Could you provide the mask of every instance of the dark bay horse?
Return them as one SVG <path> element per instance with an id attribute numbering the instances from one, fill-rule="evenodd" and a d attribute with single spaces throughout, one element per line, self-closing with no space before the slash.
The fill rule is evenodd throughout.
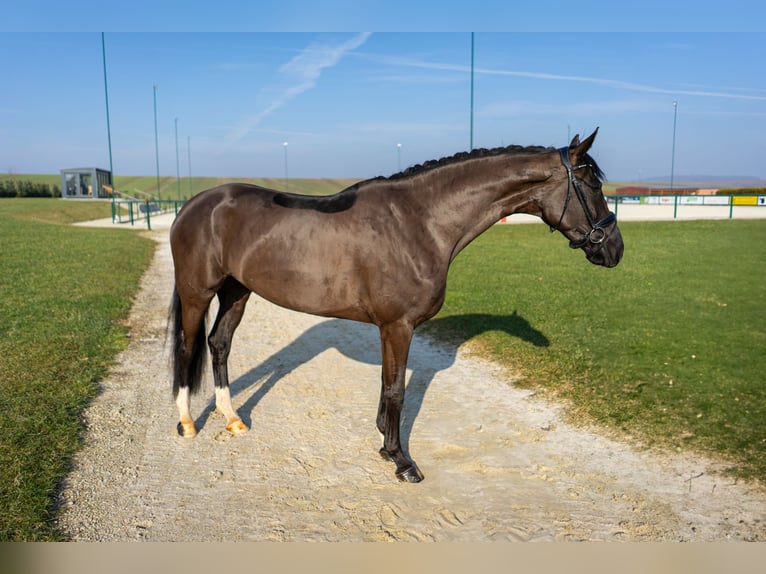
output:
<path id="1" fill-rule="evenodd" d="M 196 195 L 181 209 L 169 233 L 175 268 L 175 286 L 171 308 L 171 327 L 173 331 L 173 390 L 180 416 L 178 431 L 184 438 L 197 435 L 190 411 L 190 394 L 199 390 L 207 346 L 211 352 L 217 409 L 227 418 L 226 429 L 235 435 L 248 430 L 231 405 L 227 365 L 231 342 L 251 291 L 283 307 L 308 313 L 372 323 L 379 327 L 382 351 L 382 387 L 376 422 L 384 440 L 380 455 L 395 463 L 398 479 L 418 483 L 423 477 L 416 464 L 403 452 L 400 442 L 400 416 L 404 398 L 406 365 L 414 329 L 439 311 L 444 301 L 449 264 L 466 245 L 500 219 L 514 213 L 534 214 L 569 239 L 572 249 L 582 249 L 590 262 L 611 268 L 619 263 L 624 244 L 614 214 L 610 212 L 601 190 L 602 172 L 588 153 L 598 130 L 581 143 L 577 135 L 566 148 L 513 147 L 468 152 L 412 168 L 394 176 L 362 181 L 332 196 L 316 197 L 287 194 L 251 185 L 227 184 Z M 209 335 L 205 329 L 205 315 L 214 296 L 219 298 L 219 311 Z"/>

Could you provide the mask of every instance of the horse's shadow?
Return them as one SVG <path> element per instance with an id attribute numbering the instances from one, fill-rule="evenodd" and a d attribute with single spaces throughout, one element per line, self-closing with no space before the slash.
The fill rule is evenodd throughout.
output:
<path id="1" fill-rule="evenodd" d="M 501 316 L 485 314 L 470 314 L 440 318 L 429 321 L 417 332 L 409 354 L 408 367 L 411 372 L 405 395 L 405 402 L 402 412 L 400 435 L 402 447 L 406 453 L 412 428 L 422 406 L 425 395 L 436 374 L 454 364 L 458 350 L 464 343 L 484 332 L 500 331 L 539 347 L 547 347 L 550 343 L 543 333 L 534 328 L 526 319 L 515 312 L 511 315 Z M 331 319 L 311 327 L 288 345 L 249 371 L 230 383 L 231 396 L 235 396 L 258 384 L 258 388 L 237 411 L 247 426 L 252 426 L 252 413 L 269 391 L 287 375 L 327 350 L 335 349 L 353 361 L 381 367 L 381 356 L 379 330 L 374 325 L 339 319 Z M 216 405 L 211 401 L 203 410 L 196 422 L 197 429 L 203 428 Z M 425 353 L 420 346 L 419 337 L 434 342 L 438 336 L 439 353 Z"/>

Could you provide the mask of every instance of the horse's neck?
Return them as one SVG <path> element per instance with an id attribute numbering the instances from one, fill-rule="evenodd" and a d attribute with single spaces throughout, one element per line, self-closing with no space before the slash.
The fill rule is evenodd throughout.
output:
<path id="1" fill-rule="evenodd" d="M 432 226 L 444 244 L 451 246 L 450 259 L 454 258 L 466 245 L 502 218 L 521 211 L 530 212 L 533 194 L 544 178 L 540 171 L 536 173 L 527 169 L 514 169 L 513 158 L 498 156 L 473 161 L 483 161 L 473 168 L 456 164 L 442 169 L 454 168 L 451 173 L 440 173 L 424 174 L 422 182 L 412 193 L 416 196 L 426 189 L 421 198 L 424 211 L 430 211 L 428 217 L 435 222 Z"/>

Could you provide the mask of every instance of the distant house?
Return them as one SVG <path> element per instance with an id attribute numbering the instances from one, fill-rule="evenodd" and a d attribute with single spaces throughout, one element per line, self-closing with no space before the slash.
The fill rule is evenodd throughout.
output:
<path id="1" fill-rule="evenodd" d="M 61 169 L 61 190 L 62 198 L 85 198 L 89 199 L 108 198 L 112 196 L 112 175 L 110 171 L 97 168 L 70 168 L 72 169 Z"/>

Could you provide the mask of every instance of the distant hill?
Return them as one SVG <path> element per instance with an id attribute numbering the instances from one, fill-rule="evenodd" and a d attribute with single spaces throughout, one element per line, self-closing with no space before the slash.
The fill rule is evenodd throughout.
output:
<path id="1" fill-rule="evenodd" d="M 177 179 L 171 176 L 160 176 L 160 195 L 162 199 L 172 199 L 187 198 L 206 189 L 230 182 L 241 182 L 254 184 L 282 191 L 312 195 L 327 195 L 335 193 L 358 182 L 360 179 L 346 178 L 288 178 L 247 178 L 197 177 Z M 157 176 L 134 176 L 118 175 L 114 178 L 115 188 L 127 195 L 137 195 L 143 197 L 145 193 L 156 194 L 157 188 Z M 7 180 L 28 181 L 60 186 L 61 180 L 60 174 L 8 174 L 0 173 L 0 182 Z"/>

